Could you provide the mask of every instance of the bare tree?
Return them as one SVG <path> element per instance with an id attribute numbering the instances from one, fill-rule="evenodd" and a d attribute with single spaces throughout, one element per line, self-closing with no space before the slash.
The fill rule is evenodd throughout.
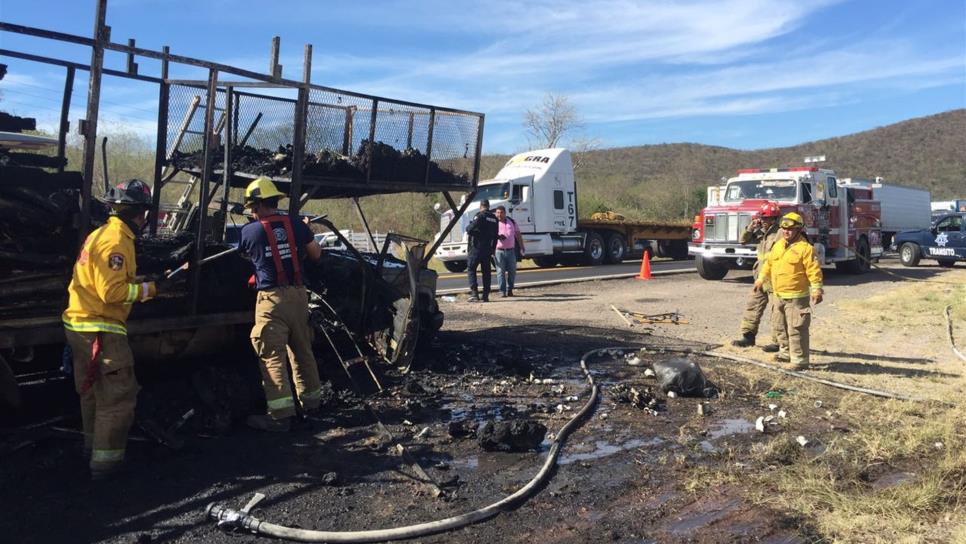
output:
<path id="1" fill-rule="evenodd" d="M 543 102 L 536 108 L 527 110 L 524 115 L 524 125 L 531 140 L 531 145 L 536 144 L 548 148 L 557 147 L 566 134 L 582 127 L 582 121 L 575 108 L 566 96 L 547 93 L 544 97 Z"/>

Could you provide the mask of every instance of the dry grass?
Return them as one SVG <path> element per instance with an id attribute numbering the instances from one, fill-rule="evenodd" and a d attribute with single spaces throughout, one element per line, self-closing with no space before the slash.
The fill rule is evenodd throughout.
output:
<path id="1" fill-rule="evenodd" d="M 762 413 L 768 413 L 767 405 L 774 402 L 790 413 L 777 434 L 751 445 L 746 452 L 728 452 L 710 467 L 692 467 L 683 485 L 688 491 L 706 489 L 709 481 L 718 484 L 744 482 L 749 497 L 758 505 L 781 512 L 808 525 L 809 541 L 860 543 L 966 543 L 966 377 L 966 366 L 953 357 L 946 340 L 943 308 L 951 303 L 960 347 L 966 342 L 966 286 L 935 282 L 901 286 L 869 298 L 839 302 L 839 312 L 813 329 L 813 335 L 831 335 L 837 330 L 858 330 L 860 324 L 882 326 L 881 336 L 872 333 L 831 350 L 866 357 L 852 361 L 839 355 L 816 357 L 819 362 L 833 360 L 842 365 L 853 365 L 849 371 L 824 371 L 815 373 L 827 379 L 937 398 L 944 402 L 905 402 L 843 392 L 821 385 L 771 374 L 752 367 L 733 367 L 732 383 L 740 384 L 737 389 L 786 391 L 780 400 L 761 399 Z M 734 458 L 751 463 L 753 470 L 736 471 Z M 804 433 L 812 444 L 804 449 L 794 439 Z M 941 276 L 944 281 L 966 276 L 961 270 Z M 887 359 L 888 354 L 909 360 Z"/>
<path id="2" fill-rule="evenodd" d="M 778 491 L 765 502 L 772 507 L 796 512 L 813 521 L 820 532 L 835 542 L 946 542 L 964 528 L 960 520 L 965 516 L 963 498 L 966 491 L 966 450 L 963 433 L 966 426 L 962 413 L 952 415 L 947 407 L 937 406 L 921 411 L 914 406 L 891 402 L 872 408 L 850 395 L 843 402 L 842 411 L 853 417 L 860 426 L 856 432 L 831 440 L 821 454 L 801 457 L 780 471 L 762 474 L 761 483 Z M 883 479 L 902 472 L 912 474 L 906 480 L 888 486 Z M 763 453 L 787 451 L 787 444 L 765 447 Z"/>
<path id="3" fill-rule="evenodd" d="M 966 286 L 936 282 L 904 286 L 870 298 L 839 303 L 844 314 L 855 323 L 890 323 L 891 334 L 902 330 L 908 339 L 931 332 L 927 340 L 892 353 L 911 358 L 924 349 L 935 358 L 925 370 L 944 374 L 903 375 L 899 374 L 871 375 L 865 380 L 874 388 L 898 388 L 942 399 L 947 403 L 916 403 L 877 399 L 851 393 L 842 396 L 835 409 L 827 411 L 825 417 L 852 432 L 829 432 L 815 439 L 823 443 L 824 449 L 805 453 L 784 434 L 754 448 L 752 454 L 762 467 L 780 465 L 778 470 L 760 470 L 757 489 L 768 489 L 756 498 L 764 505 L 796 514 L 810 521 L 818 533 L 831 542 L 966 542 L 966 444 L 966 402 L 962 398 L 964 369 L 949 357 L 942 310 L 948 303 L 954 306 L 954 321 L 966 320 Z M 875 361 L 888 369 L 914 368 L 921 371 L 924 365 Z M 855 380 L 856 376 L 828 375 L 832 379 Z M 941 331 L 935 330 L 939 321 L 944 325 Z M 888 349 L 887 343 L 874 346 Z"/>

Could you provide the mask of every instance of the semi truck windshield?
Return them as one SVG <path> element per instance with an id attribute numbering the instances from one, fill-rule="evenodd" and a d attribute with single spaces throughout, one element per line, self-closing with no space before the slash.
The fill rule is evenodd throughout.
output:
<path id="1" fill-rule="evenodd" d="M 503 183 L 501 184 L 495 184 L 479 185 L 477 191 L 474 201 L 478 202 L 485 199 L 488 200 L 505 200 L 509 198 L 509 183 Z"/>

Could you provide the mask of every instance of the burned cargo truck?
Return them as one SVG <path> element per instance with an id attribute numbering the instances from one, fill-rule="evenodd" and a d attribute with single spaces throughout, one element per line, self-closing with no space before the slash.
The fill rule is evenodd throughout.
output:
<path id="1" fill-rule="evenodd" d="M 0 30 L 47 41 L 62 41 L 92 49 L 92 66 L 26 52 L 2 51 L 17 62 L 40 63 L 65 69 L 64 103 L 69 105 L 75 73 L 91 74 L 86 118 L 79 123 L 85 149 L 80 173 L 67 170 L 66 152 L 69 107 L 63 111 L 57 136 L 44 145 L 56 145 L 56 156 L 27 162 L 21 151 L 6 151 L 0 165 L 0 206 L 18 209 L 13 200 L 33 199 L 37 206 L 0 219 L 0 371 L 7 383 L 1 402 L 16 403 L 15 379 L 57 372 L 63 341 L 61 318 L 76 252 L 84 236 L 106 219 L 107 210 L 96 199 L 115 180 L 106 174 L 95 180 L 97 114 L 102 78 L 117 78 L 156 86 L 158 95 L 157 144 L 153 164 L 153 203 L 148 225 L 138 244 L 138 274 L 162 273 L 187 264 L 185 288 L 134 307 L 127 328 L 139 364 L 216 354 L 230 346 L 246 345 L 253 318 L 254 292 L 246 284 L 252 268 L 226 240 L 225 231 L 246 221 L 239 202 L 244 187 L 258 176 L 268 176 L 289 198 L 288 214 L 304 216 L 300 209 L 313 199 L 350 198 L 376 252 L 361 252 L 343 238 L 344 250 L 325 249 L 321 264 L 306 266 L 305 279 L 321 349 L 338 349 L 328 333 L 339 328 L 367 353 L 363 357 L 409 368 L 418 339 L 431 337 L 444 321 L 435 299 L 436 273 L 425 267 L 436 249 L 427 242 L 391 232 L 382 246 L 376 246 L 360 197 L 405 192 L 442 193 L 459 219 L 461 212 L 450 193 L 474 193 L 478 177 L 483 121 L 482 114 L 375 97 L 283 78 L 275 56 L 270 75 L 135 46 L 132 39 L 125 45 L 0 22 Z M 104 52 L 118 52 L 127 57 L 127 71 L 106 68 Z M 158 77 L 139 73 L 137 60 L 144 58 L 161 65 Z M 338 227 L 323 216 L 306 220 L 341 237 Z M 208 79 L 175 79 L 174 72 L 197 73 L 206 71 Z M 305 74 L 310 74 L 311 48 L 307 46 Z M 29 224 L 43 226 L 19 233 Z"/>

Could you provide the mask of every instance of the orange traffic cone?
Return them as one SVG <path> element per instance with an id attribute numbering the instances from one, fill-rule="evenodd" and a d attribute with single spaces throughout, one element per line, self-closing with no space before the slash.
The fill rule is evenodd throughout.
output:
<path id="1" fill-rule="evenodd" d="M 651 279 L 650 258 L 650 251 L 645 251 L 642 258 L 642 262 L 640 272 L 636 279 L 643 280 L 647 280 Z"/>

